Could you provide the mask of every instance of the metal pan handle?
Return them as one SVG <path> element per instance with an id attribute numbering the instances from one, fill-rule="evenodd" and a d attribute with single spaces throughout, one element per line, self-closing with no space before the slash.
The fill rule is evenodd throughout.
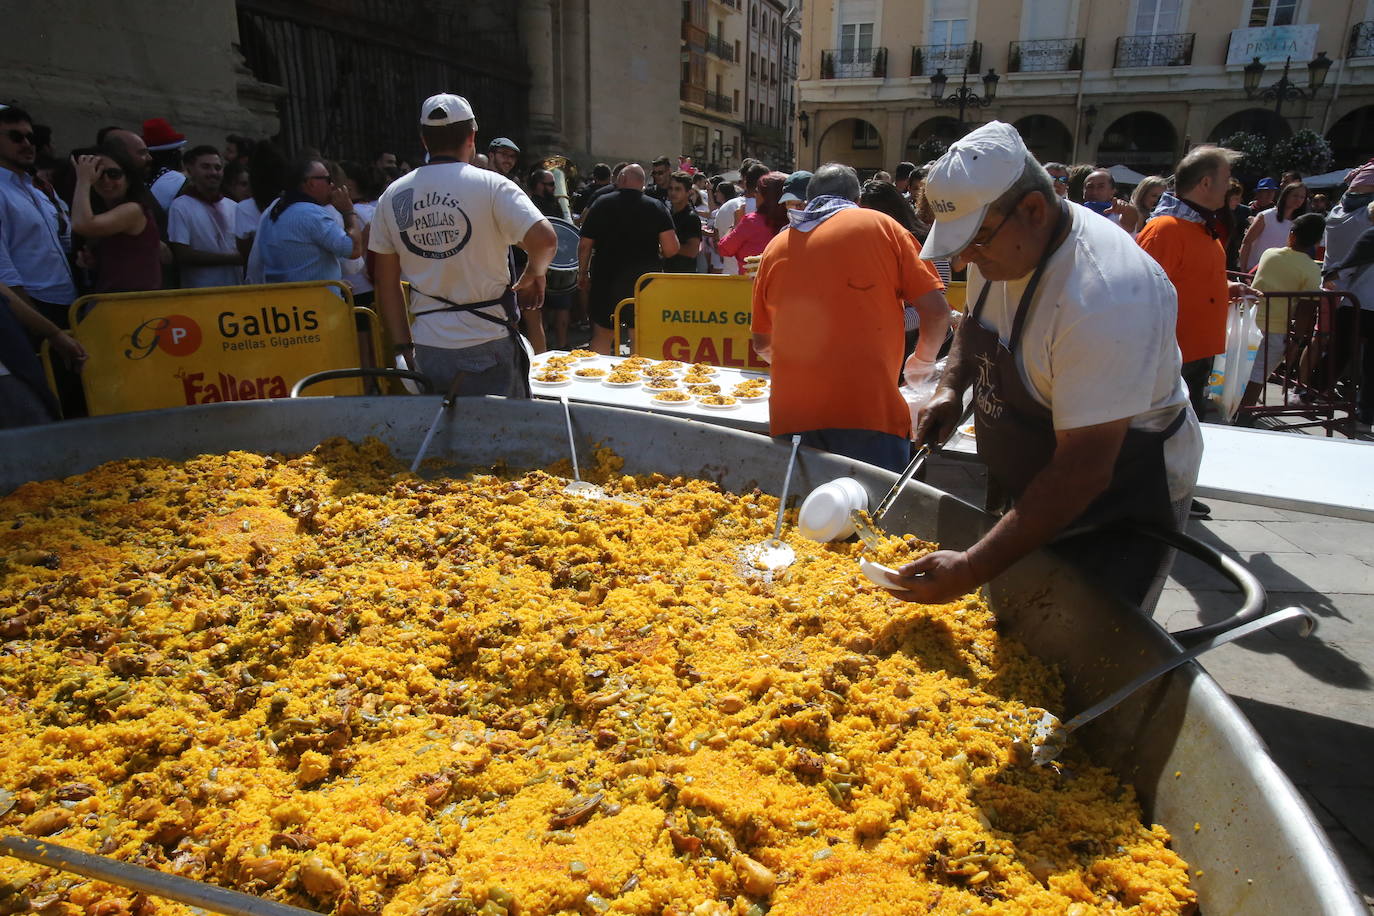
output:
<path id="1" fill-rule="evenodd" d="M 306 376 L 294 384 L 290 392 L 290 398 L 299 398 L 304 389 L 315 384 L 326 381 L 349 378 L 379 378 L 408 379 L 421 385 L 425 394 L 433 393 L 434 384 L 427 376 L 411 370 L 390 368 L 351 368 L 320 371 Z"/>
<path id="2" fill-rule="evenodd" d="M 1263 585 L 1243 564 L 1195 538 L 1180 531 L 1169 530 L 1154 526 L 1136 525 L 1132 530 L 1165 543 L 1201 561 L 1232 582 L 1241 591 L 1243 602 L 1241 607 L 1231 618 L 1215 623 L 1170 633 L 1172 637 L 1185 646 L 1196 645 L 1261 618 L 1267 607 L 1267 594 Z"/>

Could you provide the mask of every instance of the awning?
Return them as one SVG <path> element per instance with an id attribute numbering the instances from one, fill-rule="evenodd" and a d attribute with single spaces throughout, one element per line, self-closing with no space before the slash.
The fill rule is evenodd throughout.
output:
<path id="1" fill-rule="evenodd" d="M 1115 183 L 1119 185 L 1127 185 L 1132 186 L 1140 184 L 1147 176 L 1140 173 L 1124 165 L 1117 164 L 1107 168 L 1112 176 Z"/>

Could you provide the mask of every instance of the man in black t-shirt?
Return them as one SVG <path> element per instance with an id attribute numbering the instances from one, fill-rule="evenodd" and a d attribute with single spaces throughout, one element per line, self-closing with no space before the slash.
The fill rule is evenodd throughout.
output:
<path id="1" fill-rule="evenodd" d="M 668 201 L 671 183 L 672 168 L 670 159 L 665 156 L 652 160 L 650 175 L 652 182 L 646 189 L 645 194 L 664 203 Z"/>
<path id="2" fill-rule="evenodd" d="M 620 341 L 613 341 L 611 332 L 614 308 L 622 299 L 633 297 L 636 281 L 644 273 L 662 269 L 662 258 L 678 254 L 679 246 L 672 220 L 664 206 L 644 194 L 645 173 L 641 166 L 632 163 L 621 170 L 616 180 L 616 192 L 601 197 L 590 208 L 581 227 L 578 278 L 579 288 L 588 293 L 589 309 L 593 324 L 592 349 L 601 354 L 613 354 Z M 633 310 L 627 310 L 624 317 L 628 325 L 633 326 Z"/>
<path id="3" fill-rule="evenodd" d="M 664 271 L 676 273 L 697 273 L 697 256 L 700 251 L 703 233 L 700 218 L 692 204 L 693 179 L 691 175 L 681 170 L 672 173 L 668 191 L 670 213 L 680 248 L 677 254 L 666 259 Z"/>

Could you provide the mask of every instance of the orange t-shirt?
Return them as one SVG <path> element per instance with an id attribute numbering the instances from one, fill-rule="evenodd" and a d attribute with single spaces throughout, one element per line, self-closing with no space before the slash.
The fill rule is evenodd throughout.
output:
<path id="1" fill-rule="evenodd" d="M 1137 236 L 1138 244 L 1161 265 L 1177 291 L 1177 339 L 1184 363 L 1210 357 L 1225 351 L 1227 314 L 1229 298 L 1225 250 L 1220 241 L 1213 238 L 1202 224 L 1162 214 L 1150 220 Z"/>
<path id="2" fill-rule="evenodd" d="M 897 389 L 904 344 L 903 303 L 944 287 L 930 262 L 920 260 L 918 243 L 898 222 L 877 211 L 855 207 L 836 213 L 808 233 L 788 228 L 771 240 L 763 254 L 753 293 L 753 332 L 772 335 L 770 433 L 777 435 L 832 428 L 873 430 L 906 437 L 910 434 L 910 411 Z"/>

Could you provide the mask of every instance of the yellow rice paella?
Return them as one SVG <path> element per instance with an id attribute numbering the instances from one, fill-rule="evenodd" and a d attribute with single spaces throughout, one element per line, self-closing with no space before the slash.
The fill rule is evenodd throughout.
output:
<path id="1" fill-rule="evenodd" d="M 979 595 L 938 606 L 904 605 L 858 576 L 855 545 L 793 541 L 799 557 L 785 575 L 765 583 L 738 562 L 738 548 L 769 536 L 777 500 L 757 493 L 734 496 L 703 480 L 621 476 L 604 453 L 598 479 L 615 500 L 568 496 L 564 479 L 541 472 L 427 481 L 405 473 L 380 443 L 338 440 L 293 459 L 240 452 L 186 461 L 117 461 L 68 480 L 26 484 L 0 502 L 0 833 L 28 835 L 333 914 L 653 914 L 657 916 L 1190 913 L 1196 898 L 1164 828 L 1144 823 L 1131 789 L 1071 749 L 1059 769 L 1016 766 L 1013 744 L 1028 705 L 1061 709 L 1056 674 L 1002 634 Z M 11 859 L 0 859 L 0 913 L 186 913 L 189 909 Z M 889 538 L 885 560 L 933 546 Z"/>

